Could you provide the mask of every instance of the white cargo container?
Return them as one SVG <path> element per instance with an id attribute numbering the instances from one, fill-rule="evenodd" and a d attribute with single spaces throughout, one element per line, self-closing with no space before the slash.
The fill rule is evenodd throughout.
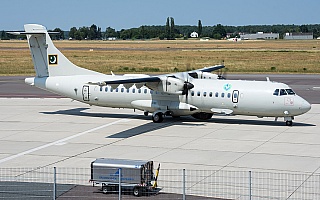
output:
<path id="1" fill-rule="evenodd" d="M 101 158 L 97 159 L 91 163 L 91 180 L 94 185 L 101 185 L 101 189 L 104 193 L 115 192 L 119 192 L 119 182 L 121 185 L 121 191 L 128 191 L 132 192 L 134 196 L 139 196 L 142 194 L 147 194 L 159 192 L 159 188 L 157 188 L 157 178 L 160 166 L 160 163 L 155 176 L 153 172 L 153 161 L 130 160 Z M 121 172 L 121 181 L 119 181 L 120 174 Z"/>

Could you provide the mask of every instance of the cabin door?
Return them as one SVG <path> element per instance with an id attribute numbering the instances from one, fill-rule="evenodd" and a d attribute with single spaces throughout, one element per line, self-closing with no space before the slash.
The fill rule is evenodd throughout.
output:
<path id="1" fill-rule="evenodd" d="M 238 103 L 239 95 L 239 91 L 238 90 L 234 90 L 232 94 L 232 102 L 234 103 Z"/>
<path id="2" fill-rule="evenodd" d="M 85 85 L 84 85 L 82 90 L 83 100 L 86 101 L 90 101 L 89 95 L 90 97 L 89 92 L 89 86 Z"/>

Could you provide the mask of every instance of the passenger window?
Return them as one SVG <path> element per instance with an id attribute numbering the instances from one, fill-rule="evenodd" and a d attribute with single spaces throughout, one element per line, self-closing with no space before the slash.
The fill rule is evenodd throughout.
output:
<path id="1" fill-rule="evenodd" d="M 219 95 L 219 93 L 217 91 L 215 94 L 215 97 L 218 97 Z"/>
<path id="2" fill-rule="evenodd" d="M 108 87 L 106 87 L 105 90 L 105 92 L 108 92 Z"/>
<path id="3" fill-rule="evenodd" d="M 147 89 L 144 89 L 144 93 L 147 94 Z"/>
<path id="4" fill-rule="evenodd" d="M 279 92 L 279 89 L 276 89 L 273 94 L 273 95 L 278 96 Z"/>
<path id="5" fill-rule="evenodd" d="M 127 90 L 127 93 L 131 92 L 130 91 L 129 87 Z"/>
<path id="6" fill-rule="evenodd" d="M 206 97 L 207 93 L 205 92 L 203 92 L 203 96 Z"/>
<path id="7" fill-rule="evenodd" d="M 238 92 L 234 92 L 233 97 L 235 99 L 239 98 L 238 97 Z"/>
<path id="8" fill-rule="evenodd" d="M 285 89 L 281 89 L 280 92 L 280 96 L 285 95 L 287 95 L 287 93 Z"/>
<path id="9" fill-rule="evenodd" d="M 111 86 L 110 91 L 111 92 L 113 92 L 113 88 Z"/>
<path id="10" fill-rule="evenodd" d="M 228 92 L 227 97 L 230 98 L 231 96 L 230 92 L 229 94 Z"/>
<path id="11" fill-rule="evenodd" d="M 291 89 L 286 89 L 286 91 L 288 94 L 289 95 L 295 95 L 295 92 Z"/>
<path id="12" fill-rule="evenodd" d="M 194 91 L 191 91 L 191 96 L 194 96 Z"/>
<path id="13" fill-rule="evenodd" d="M 124 88 L 121 88 L 121 92 L 123 93 L 124 92 Z"/>
<path id="14" fill-rule="evenodd" d="M 225 94 L 223 93 L 222 93 L 221 96 L 223 99 Z"/>
<path id="15" fill-rule="evenodd" d="M 138 93 L 141 93 L 141 89 L 138 89 Z"/>
<path id="16" fill-rule="evenodd" d="M 200 92 L 198 90 L 197 95 L 198 96 L 200 96 Z"/>
<path id="17" fill-rule="evenodd" d="M 100 92 L 104 91 L 103 90 L 103 87 L 101 85 L 100 87 Z"/>
<path id="18" fill-rule="evenodd" d="M 132 93 L 135 93 L 135 88 L 133 88 L 132 91 Z"/>
<path id="19" fill-rule="evenodd" d="M 212 92 L 210 92 L 209 95 L 209 97 L 212 97 Z"/>
<path id="20" fill-rule="evenodd" d="M 153 94 L 153 90 L 150 90 L 150 94 Z"/>
<path id="21" fill-rule="evenodd" d="M 119 89 L 117 87 L 115 91 L 118 92 Z"/>

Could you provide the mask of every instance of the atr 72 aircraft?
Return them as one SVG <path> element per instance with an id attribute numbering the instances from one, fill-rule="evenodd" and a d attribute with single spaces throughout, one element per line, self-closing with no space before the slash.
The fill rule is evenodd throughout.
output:
<path id="1" fill-rule="evenodd" d="M 107 75 L 79 67 L 70 62 L 54 45 L 45 27 L 41 25 L 33 24 L 28 24 L 24 26 L 25 32 L 13 32 L 12 34 L 26 35 L 31 53 L 36 73 L 36 77 L 24 79 L 27 84 L 85 103 L 92 105 L 119 108 L 128 108 L 137 109 L 143 111 L 146 116 L 151 112 L 153 122 L 157 123 L 162 122 L 165 116 L 177 117 L 190 115 L 197 119 L 205 120 L 211 118 L 214 114 L 237 115 L 246 115 L 262 117 L 275 117 L 276 121 L 279 117 L 283 117 L 286 125 L 291 126 L 294 116 L 300 115 L 310 110 L 311 106 L 308 102 L 296 94 L 288 85 L 267 80 L 263 81 L 223 80 L 218 75 L 210 73 L 215 70 L 223 68 L 223 64 L 186 72 L 177 73 L 154 76 L 144 75 Z"/>

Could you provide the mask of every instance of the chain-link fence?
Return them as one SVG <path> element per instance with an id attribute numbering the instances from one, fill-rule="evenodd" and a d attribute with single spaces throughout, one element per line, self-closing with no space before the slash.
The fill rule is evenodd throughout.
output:
<path id="1" fill-rule="evenodd" d="M 242 171 L 189 170 L 165 169 L 160 170 L 158 181 L 157 180 L 158 190 L 144 194 L 140 197 L 133 196 L 133 191 L 127 190 L 126 185 L 120 182 L 122 191 L 119 196 L 119 185 L 115 184 L 112 186 L 113 191 L 109 191 L 104 194 L 101 186 L 111 184 L 107 183 L 94 184 L 90 182 L 91 176 L 91 168 L 38 168 L 34 169 L 26 168 L 0 168 L 0 198 L 3 199 L 121 199 L 202 199 L 243 199 L 247 200 L 282 199 L 299 200 L 303 199 L 308 200 L 320 200 L 320 174 L 312 173 L 285 173 Z"/>

